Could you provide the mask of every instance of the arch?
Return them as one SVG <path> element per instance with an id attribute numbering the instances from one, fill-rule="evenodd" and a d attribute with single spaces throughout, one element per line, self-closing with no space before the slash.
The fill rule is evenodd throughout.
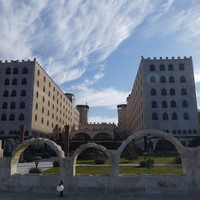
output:
<path id="1" fill-rule="evenodd" d="M 21 82 L 22 85 L 26 85 L 27 83 L 27 79 L 25 78 L 23 78 Z"/>
<path id="2" fill-rule="evenodd" d="M 15 77 L 12 81 L 12 85 L 17 85 L 17 79 Z"/>
<path id="3" fill-rule="evenodd" d="M 22 72 L 23 74 L 27 74 L 28 72 L 28 71 L 27 67 L 24 67 Z"/>
<path id="4" fill-rule="evenodd" d="M 162 64 L 160 66 L 160 71 L 165 71 L 165 66 L 166 65 Z"/>
<path id="5" fill-rule="evenodd" d="M 168 70 L 171 71 L 175 70 L 174 69 L 174 66 L 170 63 L 168 66 Z"/>
<path id="6" fill-rule="evenodd" d="M 156 95 L 156 89 L 152 88 L 154 89 L 151 89 L 151 95 Z"/>
<path id="7" fill-rule="evenodd" d="M 169 83 L 174 83 L 175 81 L 174 77 L 172 76 L 170 76 L 169 79 Z"/>
<path id="8" fill-rule="evenodd" d="M 152 101 L 151 104 L 152 109 L 153 108 L 157 108 L 157 102 L 156 101 Z"/>
<path id="9" fill-rule="evenodd" d="M 5 101 L 2 105 L 2 109 L 7 109 L 8 107 L 8 103 L 6 102 Z"/>
<path id="10" fill-rule="evenodd" d="M 155 65 L 151 64 L 149 67 L 150 72 L 151 71 L 155 71 Z"/>
<path id="11" fill-rule="evenodd" d="M 6 74 L 10 74 L 11 72 L 11 68 L 9 66 L 6 70 Z"/>
<path id="12" fill-rule="evenodd" d="M 88 144 L 84 144 L 80 145 L 80 147 L 76 149 L 76 150 L 73 154 L 71 159 L 73 166 L 73 175 L 77 174 L 76 173 L 75 169 L 76 165 L 77 159 L 80 153 L 89 148 L 94 148 L 99 150 L 103 152 L 108 158 L 110 165 L 110 169 L 111 167 L 111 155 L 107 149 L 103 146 L 102 145 L 98 145 L 95 143 L 86 143 Z"/>
<path id="13" fill-rule="evenodd" d="M 185 76 L 181 76 L 180 78 L 180 82 L 183 83 L 187 82 L 186 81 L 186 80 Z"/>
<path id="14" fill-rule="evenodd" d="M 112 138 L 108 133 L 103 132 L 96 134 L 93 138 L 93 140 L 112 140 Z"/>
<path id="15" fill-rule="evenodd" d="M 91 140 L 91 138 L 87 133 L 82 132 L 75 134 L 72 138 L 72 140 L 76 140 L 89 141 Z"/>
<path id="16" fill-rule="evenodd" d="M 161 76 L 160 79 L 161 84 L 162 83 L 166 83 L 166 77 L 165 76 Z"/>
<path id="17" fill-rule="evenodd" d="M 44 138 L 33 138 L 26 140 L 22 143 L 18 145 L 12 155 L 11 163 L 11 172 L 10 170 L 11 175 L 15 174 L 17 171 L 17 165 L 19 161 L 20 157 L 20 156 L 25 150 L 26 149 L 31 145 L 36 144 L 40 142 L 42 142 L 50 146 L 56 153 L 59 159 L 60 165 L 61 166 L 63 166 L 63 160 L 65 157 L 64 151 L 62 150 L 61 146 L 58 145 L 54 142 L 48 139 Z"/>
<path id="18" fill-rule="evenodd" d="M 152 135 L 162 137 L 166 140 L 172 143 L 175 147 L 178 152 L 179 153 L 182 160 L 184 159 L 184 156 L 185 148 L 177 138 L 175 138 L 171 135 L 163 131 L 152 129 L 147 129 L 145 130 L 139 131 L 131 135 L 125 140 L 123 142 L 119 148 L 118 151 L 117 160 L 118 158 L 118 164 L 121 155 L 124 149 L 127 145 L 130 142 L 134 139 L 140 138 L 145 136 Z"/>
<path id="19" fill-rule="evenodd" d="M 18 74 L 19 71 L 17 67 L 16 66 L 13 70 L 13 74 Z"/>
<path id="20" fill-rule="evenodd" d="M 12 90 L 11 92 L 11 96 L 13 96 L 13 97 L 17 95 L 17 94 L 16 90 Z"/>
<path id="21" fill-rule="evenodd" d="M 165 95 L 167 95 L 167 91 L 164 87 L 162 90 L 161 88 L 161 95 L 167 96 Z"/>
<path id="22" fill-rule="evenodd" d="M 10 83 L 10 81 L 7 77 L 4 82 L 4 85 L 9 85 Z"/>

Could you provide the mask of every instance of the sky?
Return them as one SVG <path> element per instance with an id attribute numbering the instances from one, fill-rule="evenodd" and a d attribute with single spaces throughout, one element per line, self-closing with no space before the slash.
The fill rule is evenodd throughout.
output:
<path id="1" fill-rule="evenodd" d="M 89 122 L 106 122 L 117 123 L 117 105 L 126 103 L 126 99 L 131 91 L 140 61 L 142 56 L 146 57 L 187 57 L 192 56 L 193 60 L 198 108 L 200 108 L 200 0 L 195 0 L 91 0 L 0 0 L 0 60 L 27 60 L 36 58 L 37 62 L 43 67 L 56 83 L 64 92 L 73 93 L 77 104 L 89 105 Z"/>

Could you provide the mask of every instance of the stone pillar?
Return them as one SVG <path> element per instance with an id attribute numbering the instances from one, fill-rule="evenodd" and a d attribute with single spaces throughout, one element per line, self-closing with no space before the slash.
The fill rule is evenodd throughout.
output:
<path id="1" fill-rule="evenodd" d="M 20 136 L 19 140 L 20 144 L 24 141 L 25 131 L 25 126 L 24 125 L 20 125 Z M 23 162 L 23 152 L 20 157 L 20 161 Z"/>
<path id="2" fill-rule="evenodd" d="M 110 173 L 111 179 L 113 179 L 119 175 L 119 163 L 118 152 L 115 150 L 109 150 L 111 159 L 110 162 Z"/>
<path id="3" fill-rule="evenodd" d="M 0 158 L 3 157 L 3 152 L 2 145 L 2 141 L 0 139 Z"/>

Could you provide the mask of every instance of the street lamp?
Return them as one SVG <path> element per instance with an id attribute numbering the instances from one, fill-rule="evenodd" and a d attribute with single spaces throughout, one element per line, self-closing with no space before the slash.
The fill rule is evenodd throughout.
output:
<path id="1" fill-rule="evenodd" d="M 41 157 L 40 156 L 36 156 L 34 157 L 33 158 L 35 163 L 36 169 L 38 166 L 39 162 L 41 159 Z"/>

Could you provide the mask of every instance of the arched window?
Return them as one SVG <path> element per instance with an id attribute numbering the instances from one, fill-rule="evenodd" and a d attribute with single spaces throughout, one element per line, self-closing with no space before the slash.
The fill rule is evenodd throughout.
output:
<path id="1" fill-rule="evenodd" d="M 28 72 L 28 71 L 27 67 L 24 67 L 22 72 L 23 74 L 27 74 Z"/>
<path id="2" fill-rule="evenodd" d="M 21 96 L 26 96 L 26 91 L 24 90 L 21 91 Z"/>
<path id="3" fill-rule="evenodd" d="M 172 76 L 169 77 L 169 82 L 172 83 L 176 82 L 175 81 L 174 77 Z"/>
<path id="4" fill-rule="evenodd" d="M 181 130 L 178 130 L 178 134 L 181 134 Z"/>
<path id="5" fill-rule="evenodd" d="M 153 76 L 150 77 L 150 82 L 152 83 L 156 83 L 156 78 Z"/>
<path id="6" fill-rule="evenodd" d="M 22 113 L 20 114 L 18 119 L 21 121 L 22 120 L 24 120 L 24 114 Z"/>
<path id="7" fill-rule="evenodd" d="M 4 97 L 8 97 L 9 95 L 9 94 L 8 90 L 5 90 L 3 94 Z"/>
<path id="8" fill-rule="evenodd" d="M 8 105 L 7 101 L 6 103 L 5 101 L 2 105 L 2 109 L 7 109 Z"/>
<path id="9" fill-rule="evenodd" d="M 163 120 L 168 120 L 168 114 L 167 113 L 163 113 Z"/>
<path id="10" fill-rule="evenodd" d="M 22 85 L 26 85 L 27 83 L 27 79 L 25 78 L 23 78 L 21 82 Z"/>
<path id="11" fill-rule="evenodd" d="M 153 113 L 152 116 L 152 120 L 158 120 L 158 116 L 157 113 Z"/>
<path id="12" fill-rule="evenodd" d="M 11 72 L 11 68 L 8 67 L 6 70 L 6 74 L 10 74 Z"/>
<path id="13" fill-rule="evenodd" d="M 185 100 L 183 100 L 182 103 L 182 107 L 188 107 L 188 102 Z"/>
<path id="14" fill-rule="evenodd" d="M 173 65 L 171 64 L 168 65 L 168 70 L 171 71 L 175 70 L 174 69 Z"/>
<path id="15" fill-rule="evenodd" d="M 15 77 L 12 81 L 12 85 L 17 85 L 17 79 Z"/>
<path id="16" fill-rule="evenodd" d="M 184 70 L 185 68 L 184 69 L 184 64 L 181 63 L 179 66 L 179 70 Z"/>
<path id="17" fill-rule="evenodd" d="M 197 132 L 197 130 L 194 129 L 193 132 L 195 135 Z"/>
<path id="18" fill-rule="evenodd" d="M 188 133 L 187 132 L 184 128 L 183 133 L 184 134 Z"/>
<path id="19" fill-rule="evenodd" d="M 25 102 L 20 102 L 20 108 L 23 108 L 21 109 L 25 108 Z"/>
<path id="20" fill-rule="evenodd" d="M 162 108 L 167 108 L 168 106 L 166 101 L 162 101 Z"/>
<path id="21" fill-rule="evenodd" d="M 38 103 L 36 103 L 35 108 L 36 109 L 38 109 Z"/>
<path id="22" fill-rule="evenodd" d="M 184 120 L 189 120 L 189 114 L 185 112 L 183 115 Z"/>
<path id="23" fill-rule="evenodd" d="M 37 82 L 37 87 L 39 87 L 39 79 Z"/>
<path id="24" fill-rule="evenodd" d="M 161 64 L 160 67 L 160 71 L 165 71 L 165 65 Z"/>
<path id="25" fill-rule="evenodd" d="M 16 94 L 16 90 L 12 90 L 11 93 L 12 98 L 13 97 L 16 96 L 17 92 Z"/>
<path id="26" fill-rule="evenodd" d="M 15 102 L 11 102 L 10 107 L 10 109 L 15 109 L 16 107 L 16 106 Z"/>
<path id="27" fill-rule="evenodd" d="M 190 128 L 188 131 L 188 134 L 191 134 L 192 132 Z"/>
<path id="28" fill-rule="evenodd" d="M 153 87 L 153 89 L 151 89 L 151 95 L 154 96 L 156 95 L 156 91 Z"/>
<path id="29" fill-rule="evenodd" d="M 15 116 L 12 112 L 12 114 L 10 114 L 9 119 L 10 121 L 14 121 L 15 120 Z"/>
<path id="30" fill-rule="evenodd" d="M 166 96 L 167 94 L 167 90 L 163 88 L 161 91 L 161 95 Z"/>
<path id="31" fill-rule="evenodd" d="M 174 113 L 172 113 L 172 120 L 177 120 L 177 115 L 174 111 Z"/>
<path id="32" fill-rule="evenodd" d="M 184 88 L 182 88 L 181 91 L 181 95 L 187 95 L 187 90 Z"/>
<path id="33" fill-rule="evenodd" d="M 10 83 L 10 81 L 7 77 L 4 82 L 4 85 L 9 85 Z"/>
<path id="34" fill-rule="evenodd" d="M 152 101 L 152 108 L 157 108 L 157 102 L 156 101 Z"/>
<path id="35" fill-rule="evenodd" d="M 170 95 L 175 95 L 175 89 L 171 88 L 170 91 Z"/>
<path id="36" fill-rule="evenodd" d="M 170 103 L 172 108 L 176 107 L 176 101 L 172 100 Z"/>
<path id="37" fill-rule="evenodd" d="M 165 76 L 161 76 L 160 79 L 161 84 L 162 83 L 166 83 L 166 77 Z"/>
<path id="38" fill-rule="evenodd" d="M 185 76 L 181 76 L 180 78 L 180 82 L 183 83 L 187 82 L 186 81 L 186 80 Z"/>
<path id="39" fill-rule="evenodd" d="M 5 113 L 3 113 L 1 117 L 2 122 L 3 121 L 6 121 L 7 119 L 7 117 Z"/>
<path id="40" fill-rule="evenodd" d="M 173 130 L 172 133 L 175 134 L 176 134 L 176 130 Z"/>
<path id="41" fill-rule="evenodd" d="M 155 65 L 151 64 L 150 67 L 150 71 L 155 71 Z"/>
<path id="42" fill-rule="evenodd" d="M 13 74 L 18 74 L 18 68 L 16 66 L 13 70 Z"/>

